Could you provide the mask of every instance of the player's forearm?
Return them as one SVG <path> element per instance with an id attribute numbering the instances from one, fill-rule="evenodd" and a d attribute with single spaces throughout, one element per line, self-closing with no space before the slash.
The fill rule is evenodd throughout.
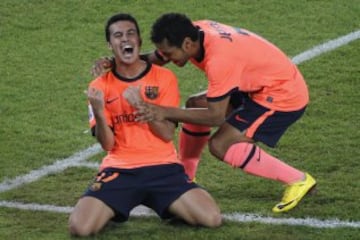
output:
<path id="1" fill-rule="evenodd" d="M 217 126 L 221 125 L 224 121 L 224 117 L 226 117 L 221 112 L 217 113 L 212 111 L 207 108 L 190 108 L 184 109 L 167 107 L 163 107 L 164 113 L 165 118 L 171 121 L 183 122 L 196 124 L 210 126 Z"/>
<path id="2" fill-rule="evenodd" d="M 161 56 L 156 50 L 148 53 L 144 53 L 140 55 L 140 58 L 154 64 L 162 66 L 169 62 L 169 61 L 162 56 Z"/>
<path id="3" fill-rule="evenodd" d="M 98 141 L 101 145 L 104 150 L 109 151 L 113 148 L 114 144 L 114 136 L 112 131 L 109 126 L 108 126 L 104 116 L 100 115 L 95 115 L 96 123 L 95 130 L 95 134 Z"/>
<path id="4" fill-rule="evenodd" d="M 174 136 L 175 128 L 175 124 L 166 120 L 164 121 L 156 121 L 148 122 L 150 129 L 154 135 L 155 135 L 163 140 L 163 141 L 168 142 L 173 140 Z"/>

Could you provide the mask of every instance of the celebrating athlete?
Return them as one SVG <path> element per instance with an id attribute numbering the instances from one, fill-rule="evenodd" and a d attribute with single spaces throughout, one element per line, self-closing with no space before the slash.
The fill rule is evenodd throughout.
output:
<path id="1" fill-rule="evenodd" d="M 147 206 L 152 209 L 163 219 L 174 217 L 180 218 L 192 225 L 200 225 L 208 227 L 218 227 L 222 222 L 219 208 L 209 193 L 187 178 L 172 141 L 176 124 L 168 120 L 153 121 L 144 124 L 135 121 L 134 108 L 124 99 L 130 97 L 123 91 L 130 86 L 135 87 L 141 95 L 143 101 L 162 106 L 177 107 L 180 101 L 176 76 L 169 70 L 140 59 L 139 55 L 141 43 L 140 32 L 137 22 L 130 14 L 117 14 L 108 19 L 105 30 L 106 38 L 109 48 L 114 53 L 114 61 L 112 65 L 112 70 L 93 80 L 90 84 L 87 94 L 90 105 L 89 119 L 92 132 L 107 154 L 103 159 L 97 176 L 84 194 L 79 200 L 69 218 L 69 228 L 71 235 L 86 236 L 99 232 L 110 220 L 122 222 L 127 220 L 132 209 L 141 204 Z"/>

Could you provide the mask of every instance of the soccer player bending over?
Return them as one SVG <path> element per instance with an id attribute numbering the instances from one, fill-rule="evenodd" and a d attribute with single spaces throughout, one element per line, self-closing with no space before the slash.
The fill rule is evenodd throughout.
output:
<path id="1" fill-rule="evenodd" d="M 166 107 L 178 107 L 180 99 L 177 80 L 174 74 L 169 70 L 140 59 L 139 55 L 141 43 L 140 31 L 137 22 L 130 14 L 117 14 L 108 19 L 106 26 L 105 33 L 109 49 L 114 53 L 114 62 L 110 71 L 97 78 L 90 83 L 87 94 L 89 102 L 89 120 L 92 132 L 107 154 L 103 159 L 98 173 L 92 184 L 78 201 L 69 218 L 69 230 L 72 235 L 87 236 L 99 232 L 110 220 L 119 222 L 128 220 L 130 211 L 135 207 L 141 204 L 153 209 L 162 219 L 177 217 L 192 225 L 199 225 L 207 227 L 217 227 L 221 225 L 222 220 L 219 208 L 209 193 L 188 179 L 183 166 L 177 155 L 176 150 L 172 141 L 177 123 L 166 119 L 150 121 L 146 123 L 135 122 L 136 117 L 133 113 L 135 109 L 124 98 L 132 98 L 130 90 L 130 97 L 123 91 L 132 85 L 141 96 L 141 102 L 147 102 Z"/>
<path id="2" fill-rule="evenodd" d="M 151 61 L 164 64 L 171 61 L 181 68 L 189 61 L 205 73 L 208 81 L 208 87 L 207 91 L 190 98 L 187 102 L 186 109 L 177 108 L 169 106 L 157 106 L 151 103 L 139 104 L 140 98 L 136 96 L 136 89 L 132 89 L 133 100 L 137 103 L 139 121 L 157 121 L 166 120 L 184 122 L 180 137 L 180 155 L 188 174 L 193 178 L 201 152 L 208 138 L 212 126 L 220 127 L 209 139 L 209 150 L 214 156 L 233 167 L 241 169 L 247 173 L 280 182 L 286 185 L 286 189 L 281 201 L 273 207 L 272 211 L 277 213 L 288 211 L 295 207 L 306 194 L 315 187 L 316 181 L 312 176 L 289 165 L 264 151 L 256 142 L 261 142 L 273 148 L 286 130 L 303 115 L 309 100 L 308 91 L 306 84 L 302 75 L 295 64 L 277 47 L 263 38 L 247 30 L 229 26 L 215 21 L 203 20 L 193 22 L 184 15 L 176 13 L 169 13 L 162 16 L 155 22 L 152 28 L 151 39 L 157 50 L 146 57 Z"/>

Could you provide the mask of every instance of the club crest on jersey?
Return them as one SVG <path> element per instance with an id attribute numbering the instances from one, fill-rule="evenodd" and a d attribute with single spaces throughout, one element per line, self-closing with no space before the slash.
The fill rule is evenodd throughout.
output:
<path id="1" fill-rule="evenodd" d="M 145 96 L 150 99 L 152 99 L 152 100 L 157 98 L 159 93 L 159 87 L 157 86 L 145 86 Z"/>

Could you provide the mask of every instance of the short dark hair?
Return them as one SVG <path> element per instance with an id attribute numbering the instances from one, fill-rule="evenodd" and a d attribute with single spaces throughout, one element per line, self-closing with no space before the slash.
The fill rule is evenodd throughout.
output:
<path id="1" fill-rule="evenodd" d="M 118 13 L 109 18 L 106 24 L 105 29 L 105 33 L 106 41 L 109 42 L 110 40 L 110 31 L 109 29 L 112 24 L 119 21 L 129 21 L 133 23 L 134 23 L 138 35 L 140 38 L 140 30 L 138 24 L 136 20 L 132 15 L 123 13 Z"/>
<path id="2" fill-rule="evenodd" d="M 167 13 L 158 18 L 152 27 L 151 36 L 151 41 L 155 44 L 161 43 L 165 38 L 171 46 L 181 47 L 183 41 L 186 37 L 190 37 L 194 41 L 198 39 L 198 28 L 192 24 L 192 22 L 186 15 L 178 13 Z"/>

